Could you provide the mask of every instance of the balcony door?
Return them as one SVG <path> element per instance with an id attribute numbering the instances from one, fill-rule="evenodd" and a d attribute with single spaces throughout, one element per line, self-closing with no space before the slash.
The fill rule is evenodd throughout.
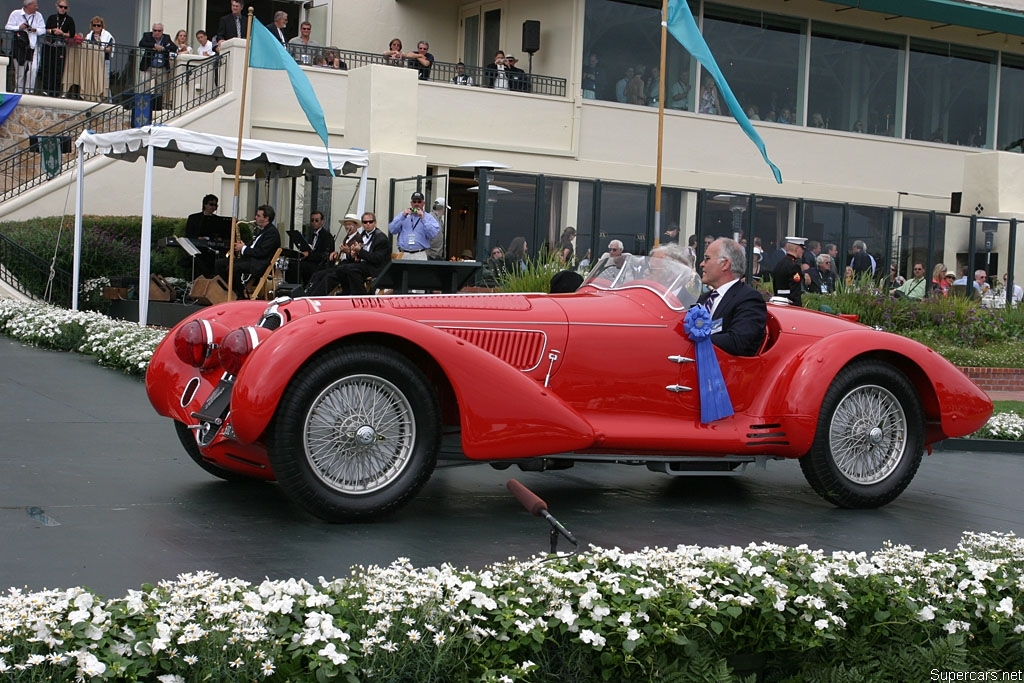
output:
<path id="1" fill-rule="evenodd" d="M 460 23 L 462 31 L 460 56 L 462 61 L 469 67 L 481 67 L 492 62 L 495 52 L 502 48 L 501 42 L 502 32 L 501 26 L 504 2 L 479 2 L 463 6 L 460 11 Z"/>

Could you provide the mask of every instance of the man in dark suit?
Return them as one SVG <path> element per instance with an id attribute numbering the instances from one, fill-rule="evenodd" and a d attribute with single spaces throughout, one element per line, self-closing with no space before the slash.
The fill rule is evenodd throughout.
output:
<path id="1" fill-rule="evenodd" d="M 706 249 L 702 265 L 702 282 L 711 288 L 710 292 L 703 294 L 698 300 L 698 305 L 710 305 L 713 329 L 710 339 L 713 344 L 727 353 L 737 356 L 756 356 L 764 339 L 767 316 L 766 305 L 762 294 L 739 279 L 745 273 L 746 261 L 743 247 L 730 238 L 718 238 Z"/>
<path id="2" fill-rule="evenodd" d="M 218 247 L 222 251 L 227 248 L 230 238 L 230 218 L 216 215 L 219 204 L 218 197 L 212 194 L 207 194 L 203 199 L 202 211 L 188 215 L 185 230 L 185 237 L 193 241 L 201 249 L 201 253 L 195 257 L 195 265 L 198 273 L 206 277 L 214 277 L 215 273 L 216 251 Z M 185 254 L 186 262 L 190 262 L 192 258 Z"/>
<path id="3" fill-rule="evenodd" d="M 219 42 L 233 38 L 241 38 L 245 39 L 247 36 L 247 19 L 242 16 L 242 4 L 241 0 L 231 0 L 231 13 L 220 17 L 216 36 L 219 50 Z"/>
<path id="4" fill-rule="evenodd" d="M 158 95 L 162 95 L 161 90 L 170 74 L 172 55 L 177 55 L 173 40 L 164 33 L 164 26 L 160 23 L 153 23 L 151 32 L 145 32 L 138 45 L 143 51 L 139 64 L 139 70 L 143 74 L 140 85 L 142 89 L 151 90 Z"/>
<path id="5" fill-rule="evenodd" d="M 297 279 L 293 279 L 290 273 L 289 282 L 298 282 L 304 285 L 308 283 L 312 275 L 317 271 L 328 266 L 330 254 L 335 251 L 335 242 L 334 238 L 325 224 L 323 212 L 313 211 L 310 217 L 310 224 L 313 231 L 312 238 L 310 242 L 311 251 L 305 251 L 300 254 L 300 258 L 297 263 L 298 269 Z"/>
<path id="6" fill-rule="evenodd" d="M 242 275 L 261 277 L 266 270 L 281 243 L 280 235 L 277 228 L 273 223 L 276 213 L 271 205 L 262 205 L 257 209 L 254 221 L 257 228 L 251 245 L 247 245 L 241 239 L 235 243 L 234 250 L 239 253 L 235 259 L 233 273 L 234 278 L 233 287 L 238 298 L 244 298 L 244 288 L 242 284 Z M 228 277 L 229 258 L 220 258 L 216 264 L 216 273 L 226 281 Z"/>
<path id="7" fill-rule="evenodd" d="M 366 211 L 362 216 L 361 221 L 364 230 L 362 239 L 353 242 L 348 252 L 348 258 L 337 267 L 325 269 L 315 274 L 306 290 L 306 296 L 326 296 L 340 283 L 344 294 L 353 295 L 365 294 L 364 282 L 367 277 L 376 277 L 391 260 L 392 247 L 390 238 L 387 234 L 378 229 L 375 214 Z"/>
<path id="8" fill-rule="evenodd" d="M 287 38 L 285 35 L 285 28 L 287 27 L 288 17 L 287 13 L 279 10 L 275 12 L 274 20 L 265 26 L 273 36 L 287 49 Z"/>

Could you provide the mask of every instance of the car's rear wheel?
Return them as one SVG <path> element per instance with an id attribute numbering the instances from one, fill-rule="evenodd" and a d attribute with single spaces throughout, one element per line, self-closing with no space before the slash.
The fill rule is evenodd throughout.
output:
<path id="1" fill-rule="evenodd" d="M 890 365 L 875 361 L 861 361 L 844 368 L 834 380 L 825 395 L 812 448 L 800 461 L 805 478 L 819 495 L 837 506 L 848 508 L 874 508 L 887 504 L 902 493 L 915 475 L 923 454 L 924 419 L 920 401 L 912 385 L 903 374 Z"/>
<path id="2" fill-rule="evenodd" d="M 207 472 L 226 481 L 238 482 L 255 480 L 254 478 L 222 468 L 204 458 L 196 440 L 195 433 L 184 424 L 175 420 L 174 424 L 177 435 L 186 452 L 197 465 Z"/>
<path id="3" fill-rule="evenodd" d="M 407 503 L 428 480 L 434 468 L 441 438 L 440 409 L 436 394 L 419 367 L 392 350 L 366 346 L 355 346 L 336 349 L 306 365 L 295 377 L 281 398 L 268 441 L 268 456 L 278 481 L 291 498 L 312 514 L 331 522 L 378 518 Z"/>

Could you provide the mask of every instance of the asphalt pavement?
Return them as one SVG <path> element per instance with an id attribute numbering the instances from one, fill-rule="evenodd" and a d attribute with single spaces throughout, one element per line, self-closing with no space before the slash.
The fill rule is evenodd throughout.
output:
<path id="1" fill-rule="evenodd" d="M 1018 454 L 943 450 L 925 459 L 915 480 L 900 498 L 880 510 L 854 511 L 836 509 L 819 498 L 804 481 L 797 462 L 778 462 L 736 477 L 676 478 L 627 465 L 581 465 L 561 472 L 529 473 L 478 466 L 439 469 L 418 498 L 394 516 L 383 522 L 331 525 L 310 517 L 291 504 L 273 483 L 232 484 L 211 477 L 192 462 L 177 441 L 172 425 L 150 408 L 141 380 L 101 367 L 89 357 L 30 348 L 0 335 L 0 591 L 12 586 L 34 589 L 83 585 L 110 597 L 183 572 L 209 570 L 250 580 L 346 576 L 353 565 L 387 564 L 402 556 L 420 567 L 441 564 L 477 568 L 515 556 L 521 558 L 548 551 L 548 525 L 527 513 L 505 489 L 506 480 L 515 477 L 547 501 L 551 511 L 582 543 L 633 550 L 649 546 L 744 544 L 765 541 L 816 548 L 870 551 L 889 541 L 930 549 L 953 547 L 964 530 L 1024 532 L 1024 502 L 1019 494 L 1023 460 Z"/>

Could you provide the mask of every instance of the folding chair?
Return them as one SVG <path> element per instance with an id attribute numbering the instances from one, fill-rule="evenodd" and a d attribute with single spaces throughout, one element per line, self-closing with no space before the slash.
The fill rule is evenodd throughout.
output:
<path id="1" fill-rule="evenodd" d="M 277 262 L 282 253 L 282 249 L 278 248 L 274 254 L 268 266 L 262 275 L 256 283 L 250 296 L 250 300 L 257 300 L 262 294 L 264 298 L 270 298 L 270 295 L 273 290 L 273 284 L 275 280 L 275 270 L 277 266 Z"/>

